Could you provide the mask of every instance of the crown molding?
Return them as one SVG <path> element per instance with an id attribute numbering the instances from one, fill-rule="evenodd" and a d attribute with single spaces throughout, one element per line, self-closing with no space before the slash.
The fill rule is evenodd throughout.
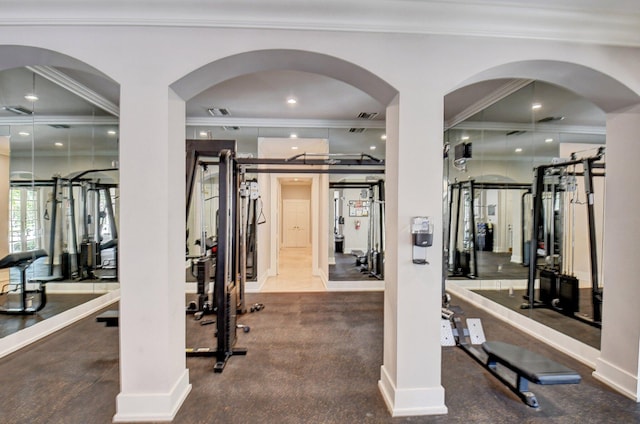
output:
<path id="1" fill-rule="evenodd" d="M 494 122 L 464 121 L 455 126 L 454 130 L 473 130 L 496 131 L 525 131 L 530 132 L 534 131 L 541 132 L 573 134 L 598 135 L 606 135 L 606 126 L 600 126 L 563 125 L 542 123 L 514 123 Z"/>
<path id="2" fill-rule="evenodd" d="M 203 118 L 187 117 L 186 122 L 187 126 L 193 126 L 208 127 L 231 126 L 261 128 L 355 128 L 378 129 L 386 129 L 386 124 L 384 120 L 338 120 L 316 119 L 282 119 L 248 118 L 220 117 Z"/>
<path id="3" fill-rule="evenodd" d="M 452 35 L 538 39 L 624 46 L 640 46 L 640 4 L 629 0 L 610 0 L 606 2 L 567 0 L 529 2 L 524 0 L 494 0 L 490 1 L 470 0 L 327 0 L 320 2 L 302 2 L 298 0 L 264 0 L 259 2 L 247 0 L 156 0 L 151 8 L 146 0 L 86 0 L 81 2 L 69 0 L 0 0 L 0 7 L 3 11 L 0 26 L 151 26 L 305 30 Z"/>

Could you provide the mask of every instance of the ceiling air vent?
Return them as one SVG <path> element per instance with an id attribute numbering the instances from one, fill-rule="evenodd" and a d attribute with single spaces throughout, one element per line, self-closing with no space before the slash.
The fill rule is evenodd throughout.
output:
<path id="1" fill-rule="evenodd" d="M 540 123 L 544 123 L 558 121 L 564 120 L 566 118 L 563 116 L 555 117 L 549 116 L 551 117 L 546 117 L 541 119 L 536 122 Z"/>
<path id="2" fill-rule="evenodd" d="M 63 124 L 49 124 L 50 127 L 57 129 L 69 129 L 70 127 L 69 125 Z"/>
<path id="3" fill-rule="evenodd" d="M 225 108 L 212 107 L 212 108 L 207 109 L 209 113 L 210 114 L 215 117 L 224 116 L 229 116 L 230 114 L 229 110 Z"/>
<path id="4" fill-rule="evenodd" d="M 370 120 L 374 119 L 378 114 L 377 112 L 367 113 L 369 112 L 360 112 L 357 117 L 361 119 L 365 119 Z"/>
<path id="5" fill-rule="evenodd" d="M 223 130 L 228 131 L 238 131 L 240 128 L 237 126 L 222 126 Z"/>
<path id="6" fill-rule="evenodd" d="M 2 109 L 16 114 L 19 115 L 32 115 L 32 111 L 29 110 L 21 106 L 3 106 Z"/>
<path id="7" fill-rule="evenodd" d="M 520 135 L 526 133 L 526 131 L 520 130 L 514 130 L 506 133 L 507 136 L 516 135 Z"/>
<path id="8" fill-rule="evenodd" d="M 367 129 L 363 128 L 350 128 L 349 131 L 351 133 L 362 133 Z"/>

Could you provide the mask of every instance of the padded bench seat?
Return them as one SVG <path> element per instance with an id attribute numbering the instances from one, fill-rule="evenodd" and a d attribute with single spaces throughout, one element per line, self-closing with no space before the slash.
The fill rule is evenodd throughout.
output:
<path id="1" fill-rule="evenodd" d="M 534 394 L 528 391 L 528 383 L 531 382 L 542 385 L 577 384 L 581 382 L 581 377 L 577 372 L 541 355 L 523 348 L 502 342 L 492 341 L 481 344 L 483 349 L 487 355 L 486 367 L 490 371 L 504 383 L 528 405 L 535 408 L 539 406 L 538 402 Z M 497 371 L 497 363 L 513 371 L 517 375 L 516 384 L 511 383 Z"/>
<path id="2" fill-rule="evenodd" d="M 564 384 L 577 384 L 581 382 L 581 377 L 577 372 L 541 355 L 523 348 L 505 343 L 493 341 L 483 343 L 482 347 L 489 356 L 489 360 L 494 360 L 534 383 L 543 385 Z"/>

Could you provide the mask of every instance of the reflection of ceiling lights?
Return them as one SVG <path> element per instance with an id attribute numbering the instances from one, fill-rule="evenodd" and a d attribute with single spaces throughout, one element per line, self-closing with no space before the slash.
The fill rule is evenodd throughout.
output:
<path id="1" fill-rule="evenodd" d="M 382 134 L 380 138 L 383 140 L 386 140 L 387 138 L 386 134 Z"/>
<path id="2" fill-rule="evenodd" d="M 545 138 L 545 143 L 550 143 L 554 141 L 553 138 L 547 138 L 546 140 Z"/>
<path id="3" fill-rule="evenodd" d="M 18 134 L 21 136 L 26 137 L 26 136 L 30 136 L 30 133 L 25 131 L 20 131 Z"/>
<path id="4" fill-rule="evenodd" d="M 58 147 L 62 147 L 65 145 L 61 142 L 55 142 L 54 145 Z"/>
<path id="5" fill-rule="evenodd" d="M 523 151 L 523 149 L 521 148 L 516 148 L 515 151 L 517 153 L 519 153 Z"/>
<path id="6" fill-rule="evenodd" d="M 291 133 L 289 137 L 292 138 L 298 138 L 298 135 L 295 133 Z"/>
<path id="7" fill-rule="evenodd" d="M 34 94 L 31 93 L 24 96 L 25 99 L 31 102 L 35 102 L 35 101 L 39 100 L 38 96 Z"/>
<path id="8" fill-rule="evenodd" d="M 206 132 L 208 131 L 200 131 L 199 134 L 201 137 L 206 137 L 208 133 Z"/>
<path id="9" fill-rule="evenodd" d="M 107 131 L 108 135 L 114 136 L 115 134 L 116 136 L 116 131 L 114 130 L 109 130 Z"/>
<path id="10" fill-rule="evenodd" d="M 542 105 L 539 103 L 535 103 L 533 104 L 532 105 L 532 110 L 536 110 L 541 109 Z"/>
<path id="11" fill-rule="evenodd" d="M 291 146 L 291 149 L 294 150 L 298 150 L 298 146 Z"/>
<path id="12" fill-rule="evenodd" d="M 370 145 L 370 150 L 375 150 L 376 148 L 376 146 L 372 145 L 371 147 Z"/>
<path id="13" fill-rule="evenodd" d="M 461 141 L 465 141 L 469 140 L 470 137 L 468 136 L 462 136 L 461 139 Z"/>
<path id="14" fill-rule="evenodd" d="M 296 99 L 293 97 L 289 97 L 288 99 L 287 97 L 287 102 L 289 105 L 293 105 L 297 104 L 297 99 Z"/>

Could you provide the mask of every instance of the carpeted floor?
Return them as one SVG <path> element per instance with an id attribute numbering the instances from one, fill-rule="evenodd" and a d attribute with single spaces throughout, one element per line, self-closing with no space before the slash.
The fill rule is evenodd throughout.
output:
<path id="1" fill-rule="evenodd" d="M 592 378 L 590 369 L 461 301 L 454 299 L 454 303 L 463 307 L 467 316 L 482 318 L 487 339 L 514 343 L 544 354 L 580 372 L 584 380 L 579 385 L 530 387 L 542 405 L 538 411 L 527 407 L 499 382 L 457 347 L 443 348 L 442 378 L 449 415 L 391 419 L 377 387 L 382 359 L 383 293 L 329 293 L 279 294 L 249 294 L 246 301 L 265 303 L 265 310 L 241 316 L 239 322 L 251 326 L 250 333 L 239 333 L 238 346 L 248 347 L 248 356 L 231 357 L 223 374 L 213 374 L 213 360 L 205 358 L 187 358 L 193 390 L 176 416 L 175 423 L 464 423 L 623 423 L 640 422 L 640 409 L 636 403 L 614 392 Z M 119 391 L 118 356 L 118 329 L 104 327 L 92 316 L 0 361 L 0 385 L 2 392 L 1 423 L 109 423 L 115 413 L 115 398 Z M 188 344 L 213 346 L 213 326 L 201 326 L 187 317 Z"/>

